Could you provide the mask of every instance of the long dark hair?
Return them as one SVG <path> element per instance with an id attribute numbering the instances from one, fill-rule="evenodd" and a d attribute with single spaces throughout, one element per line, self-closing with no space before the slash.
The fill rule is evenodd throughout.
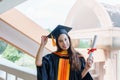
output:
<path id="1" fill-rule="evenodd" d="M 67 34 L 66 34 L 69 40 L 70 44 L 70 45 L 67 51 L 68 51 L 69 58 L 72 71 L 73 70 L 80 70 L 81 68 L 81 63 L 79 59 L 79 55 L 80 55 L 72 46 L 72 44 L 70 36 Z M 56 38 L 57 51 L 59 52 L 62 51 L 62 50 L 59 45 L 58 42 L 58 38 Z M 59 36 L 58 35 L 58 37 L 59 37 Z"/>

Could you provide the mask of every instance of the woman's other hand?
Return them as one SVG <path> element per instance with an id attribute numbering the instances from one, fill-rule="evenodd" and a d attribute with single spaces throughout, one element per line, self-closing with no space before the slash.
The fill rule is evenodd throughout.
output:
<path id="1" fill-rule="evenodd" d="M 93 57 L 89 58 L 88 57 L 86 64 L 85 69 L 88 70 L 92 67 L 93 61 Z"/>
<path id="2" fill-rule="evenodd" d="M 42 36 L 41 39 L 41 46 L 45 46 L 48 40 L 48 37 L 46 36 Z"/>

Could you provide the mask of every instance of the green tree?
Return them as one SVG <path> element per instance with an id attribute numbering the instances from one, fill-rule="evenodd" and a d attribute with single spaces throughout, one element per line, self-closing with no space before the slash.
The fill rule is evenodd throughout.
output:
<path id="1" fill-rule="evenodd" d="M 82 39 L 84 40 L 80 40 L 79 47 L 80 48 L 89 48 L 91 44 L 90 42 L 92 41 L 88 40 Z"/>
<path id="2" fill-rule="evenodd" d="M 22 54 L 18 52 L 21 52 L 14 47 L 10 45 L 8 45 L 6 49 L 3 53 L 2 56 L 7 59 L 13 62 L 15 62 L 15 61 L 20 59 L 22 56 Z"/>
<path id="3" fill-rule="evenodd" d="M 3 42 L 5 41 L 0 40 L 0 54 L 3 53 L 7 46 L 7 43 Z"/>

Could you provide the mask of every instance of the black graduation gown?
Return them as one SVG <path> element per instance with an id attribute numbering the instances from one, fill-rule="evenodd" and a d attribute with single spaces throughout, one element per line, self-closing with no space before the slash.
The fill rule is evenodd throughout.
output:
<path id="1" fill-rule="evenodd" d="M 59 59 L 62 58 L 67 59 L 69 59 L 65 57 L 61 57 L 53 53 L 51 54 L 49 54 L 44 57 L 43 58 L 42 62 L 42 66 L 37 66 L 37 80 L 57 80 L 58 70 Z M 69 80 L 93 80 L 93 79 L 90 74 L 89 71 L 83 79 L 81 77 L 81 73 L 83 70 L 85 66 L 85 61 L 83 57 L 81 57 L 80 60 L 82 64 L 81 65 L 81 70 L 77 71 L 74 71 L 70 70 L 70 73 Z"/>

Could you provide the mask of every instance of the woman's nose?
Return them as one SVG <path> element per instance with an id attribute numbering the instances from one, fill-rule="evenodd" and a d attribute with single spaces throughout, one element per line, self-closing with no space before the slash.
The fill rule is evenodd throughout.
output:
<path id="1" fill-rule="evenodd" d="M 64 42 L 63 40 L 63 44 L 66 44 L 65 40 Z"/>

